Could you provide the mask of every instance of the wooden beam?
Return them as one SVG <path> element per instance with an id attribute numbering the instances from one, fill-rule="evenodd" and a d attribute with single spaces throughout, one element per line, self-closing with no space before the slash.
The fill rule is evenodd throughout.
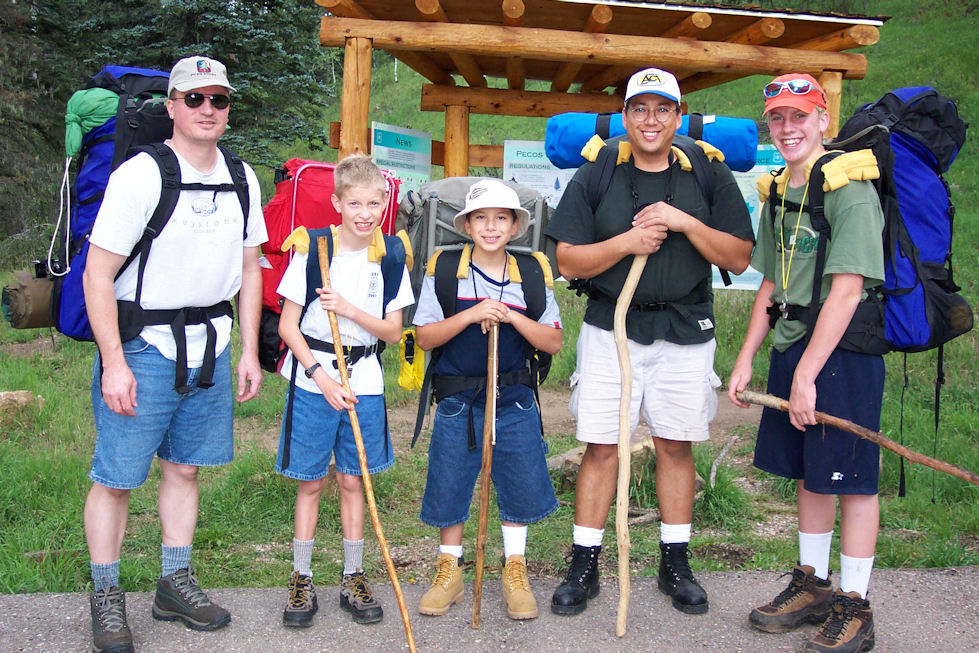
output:
<path id="1" fill-rule="evenodd" d="M 390 53 L 433 83 L 454 85 L 455 81 L 449 74 L 426 55 L 416 52 L 400 52 L 388 50 Z M 374 15 L 362 7 L 353 0 L 316 0 L 317 4 L 324 7 L 336 16 L 370 20 L 377 19 Z"/>
<path id="2" fill-rule="evenodd" d="M 502 0 L 502 4 L 501 8 L 504 19 L 504 23 L 508 26 L 513 27 L 518 27 L 522 25 L 525 12 L 525 7 L 522 0 Z"/>
<path id="3" fill-rule="evenodd" d="M 789 47 L 808 50 L 823 51 L 830 51 L 834 52 L 873 45 L 879 41 L 879 31 L 876 26 L 868 25 L 854 25 L 813 39 L 793 44 Z"/>
<path id="4" fill-rule="evenodd" d="M 780 37 L 785 33 L 785 25 L 783 20 L 777 18 L 767 17 L 759 20 L 745 27 L 724 39 L 727 42 L 754 45 L 759 45 Z"/>
<path id="5" fill-rule="evenodd" d="M 526 77 L 524 61 L 519 57 L 511 56 L 506 58 L 506 72 L 508 88 L 521 91 L 526 85 Z M 502 0 L 501 11 L 503 15 L 504 24 L 511 27 L 522 27 L 525 11 L 523 0 Z"/>
<path id="6" fill-rule="evenodd" d="M 842 74 L 837 71 L 825 71 L 817 77 L 826 94 L 828 112 L 830 116 L 830 123 L 825 134 L 827 138 L 832 138 L 838 135 L 840 123 L 840 114 L 842 90 Z"/>
<path id="7" fill-rule="evenodd" d="M 321 26 L 321 46 L 335 47 L 351 35 L 372 38 L 375 48 L 435 52 L 454 51 L 477 56 L 519 56 L 550 61 L 643 67 L 654 61 L 665 69 L 699 69 L 711 72 L 748 74 L 777 74 L 790 71 L 816 74 L 826 69 L 842 71 L 845 79 L 858 79 L 866 76 L 866 58 L 861 54 L 825 52 L 814 57 L 813 52 L 787 48 L 612 34 L 592 34 L 537 28 L 517 28 L 487 25 L 397 22 L 323 16 Z"/>
<path id="8" fill-rule="evenodd" d="M 480 89 L 423 85 L 420 109 L 424 111 L 442 111 L 451 106 L 466 106 L 470 113 L 496 115 L 535 117 L 546 117 L 565 112 L 613 112 L 622 110 L 622 97 L 603 94 L 555 93 L 540 91 L 518 91 L 506 89 Z"/>
<path id="9" fill-rule="evenodd" d="M 606 5 L 595 5 L 590 13 L 583 31 L 589 33 L 604 33 L 613 17 L 612 9 Z M 556 72 L 553 78 L 550 89 L 553 92 L 566 92 L 582 67 L 581 63 L 568 62 L 561 65 Z"/>
<path id="10" fill-rule="evenodd" d="M 600 92 L 610 86 L 615 86 L 638 70 L 640 68 L 633 66 L 609 66 L 585 81 L 581 86 L 580 90 L 582 93 L 591 92 Z"/>
<path id="11" fill-rule="evenodd" d="M 703 30 L 711 26 L 712 22 L 712 18 L 710 14 L 705 12 L 694 12 L 658 36 L 662 38 L 695 38 Z"/>
<path id="12" fill-rule="evenodd" d="M 338 160 L 357 152 L 366 152 L 368 139 L 368 120 L 370 99 L 372 45 L 370 40 L 362 37 L 347 38 L 345 45 L 341 103 L 341 120 L 340 147 L 338 153 Z"/>
<path id="13" fill-rule="evenodd" d="M 695 91 L 716 86 L 745 77 L 747 75 L 739 74 L 695 73 L 679 81 L 682 94 L 686 95 Z"/>
<path id="14" fill-rule="evenodd" d="M 470 55 L 450 51 L 445 52 L 452 61 L 456 69 L 466 80 L 469 86 L 478 87 L 488 86 L 486 80 L 474 58 Z M 416 8 L 425 20 L 430 22 L 447 23 L 452 22 L 442 8 L 439 0 L 415 0 Z"/>
<path id="15" fill-rule="evenodd" d="M 469 148 L 469 107 L 459 105 L 445 107 L 445 142 L 444 173 L 445 177 L 462 176 L 468 176 L 469 162 L 468 156 Z"/>

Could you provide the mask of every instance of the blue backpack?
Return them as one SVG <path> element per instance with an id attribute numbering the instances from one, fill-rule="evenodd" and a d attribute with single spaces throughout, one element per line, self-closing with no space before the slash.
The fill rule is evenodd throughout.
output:
<path id="1" fill-rule="evenodd" d="M 826 147 L 831 150 L 814 164 L 810 177 L 808 206 L 813 227 L 819 235 L 811 306 L 819 306 L 821 284 L 830 229 L 824 215 L 824 166 L 845 152 L 870 150 L 876 159 L 880 177 L 873 182 L 880 199 L 885 220 L 883 236 L 885 279 L 883 285 L 862 304 L 840 346 L 853 350 L 878 354 L 894 351 L 910 353 L 933 349 L 973 328 L 973 313 L 952 276 L 951 247 L 954 211 L 943 173 L 948 170 L 965 140 L 967 124 L 960 119 L 954 102 L 930 87 L 908 87 L 889 92 L 878 101 L 861 107 L 842 127 L 837 138 Z M 808 322 L 810 334 L 819 312 L 796 306 L 795 316 Z M 773 179 L 768 197 L 777 197 L 776 183 Z M 773 323 L 778 317 L 779 307 L 772 307 Z M 786 210 L 802 208 L 787 201 Z"/>

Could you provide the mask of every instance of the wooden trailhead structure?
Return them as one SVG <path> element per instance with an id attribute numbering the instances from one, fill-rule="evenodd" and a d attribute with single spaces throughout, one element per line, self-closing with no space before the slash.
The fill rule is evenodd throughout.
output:
<path id="1" fill-rule="evenodd" d="M 655 66 L 674 72 L 684 94 L 752 75 L 773 76 L 789 72 L 806 72 L 816 77 L 827 92 L 831 117 L 830 136 L 837 132 L 843 79 L 863 79 L 868 68 L 865 56 L 845 50 L 876 44 L 884 17 L 861 16 L 701 4 L 619 0 L 315 0 L 327 10 L 321 21 L 320 45 L 344 48 L 340 125 L 331 125 L 331 141 L 339 150 L 339 157 L 358 151 L 368 152 L 372 51 L 383 49 L 430 81 L 421 88 L 420 110 L 445 112 L 445 143 L 433 142 L 432 163 L 444 165 L 445 177 L 467 175 L 470 166 L 502 167 L 502 145 L 469 143 L 469 116 L 474 113 L 519 116 L 546 117 L 565 112 L 620 112 L 627 78 L 641 68 Z M 526 90 L 529 80 L 541 80 L 549 90 Z"/>

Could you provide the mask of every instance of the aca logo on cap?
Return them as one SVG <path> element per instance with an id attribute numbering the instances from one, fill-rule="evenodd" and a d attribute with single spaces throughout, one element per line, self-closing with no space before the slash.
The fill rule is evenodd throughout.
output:
<path id="1" fill-rule="evenodd" d="M 663 81 L 658 73 L 647 73 L 639 80 L 638 84 L 639 86 L 654 85 L 662 85 Z"/>
<path id="2" fill-rule="evenodd" d="M 210 62 L 204 59 L 202 59 L 197 61 L 196 66 L 198 73 L 207 74 L 211 73 L 211 69 Z"/>

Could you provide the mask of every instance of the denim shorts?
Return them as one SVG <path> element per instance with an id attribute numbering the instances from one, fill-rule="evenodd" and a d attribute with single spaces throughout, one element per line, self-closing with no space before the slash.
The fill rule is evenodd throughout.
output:
<path id="1" fill-rule="evenodd" d="M 879 446 L 847 432 L 820 424 L 808 426 L 804 432 L 793 427 L 786 412 L 764 408 L 755 447 L 754 465 L 760 469 L 787 478 L 802 479 L 805 490 L 822 494 L 877 494 L 879 475 Z M 827 360 L 816 380 L 816 410 L 854 422 L 873 431 L 879 431 L 885 371 L 883 357 L 836 349 Z M 789 397 L 794 371 L 805 349 L 805 341 L 792 344 L 785 352 L 772 351 L 767 393 L 784 398 Z"/>
<path id="2" fill-rule="evenodd" d="M 496 442 L 493 451 L 491 478 L 496 489 L 500 520 L 518 524 L 530 524 L 541 520 L 557 508 L 558 504 L 546 463 L 547 446 L 541 435 L 539 413 L 532 390 L 524 385 L 504 387 L 497 409 Z M 437 406 L 429 452 L 428 472 L 420 517 L 428 525 L 443 528 L 463 523 L 468 519 L 474 487 L 481 468 L 484 404 L 473 403 L 472 414 L 477 448 L 469 450 L 469 404 L 454 395 L 442 400 Z"/>
<path id="3" fill-rule="evenodd" d="M 118 415 L 106 406 L 101 393 L 101 363 L 98 352 L 95 357 L 91 394 L 97 435 L 90 477 L 92 481 L 114 489 L 135 489 L 145 483 L 154 455 L 171 463 L 199 466 L 213 466 L 231 463 L 233 456 L 232 394 L 230 348 L 226 348 L 216 359 L 212 388 L 200 389 L 195 384 L 201 368 L 192 368 L 188 372 L 189 393 L 182 395 L 174 390 L 175 362 L 164 357 L 157 348 L 138 337 L 122 344 L 126 362 L 137 381 L 136 417 Z"/>
<path id="4" fill-rule="evenodd" d="M 283 469 L 283 458 L 286 441 L 287 415 L 284 415 L 280 436 L 279 450 L 275 467 L 276 471 L 289 478 L 305 481 L 316 480 L 327 475 L 331 458 L 335 458 L 336 472 L 360 477 L 361 471 L 355 440 L 348 411 L 334 409 L 321 393 L 312 393 L 296 387 L 293 402 L 288 467 Z M 368 464 L 368 472 L 373 475 L 394 465 L 394 453 L 388 431 L 384 399 L 383 395 L 359 395 L 355 409 Z M 289 404 L 288 390 L 286 396 L 286 411 Z"/>

